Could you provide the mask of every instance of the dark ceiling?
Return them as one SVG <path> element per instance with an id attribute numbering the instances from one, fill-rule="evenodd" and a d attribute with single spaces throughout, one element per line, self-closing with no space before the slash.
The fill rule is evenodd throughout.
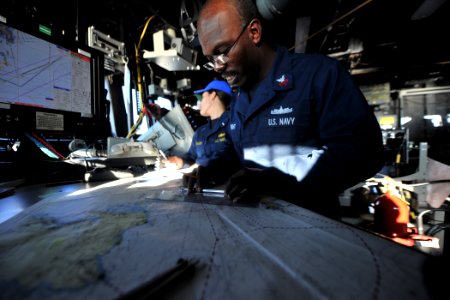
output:
<path id="1" fill-rule="evenodd" d="M 290 48 L 295 47 L 296 19 L 310 18 L 309 28 L 305 51 L 309 53 L 318 52 L 334 56 L 347 65 L 356 79 L 362 83 L 374 83 L 390 81 L 393 86 L 402 87 L 412 81 L 427 78 L 449 79 L 450 57 L 450 48 L 448 41 L 450 25 L 450 2 L 445 0 L 324 0 L 304 1 L 292 0 L 281 16 L 269 22 L 268 32 L 274 41 Z M 61 39 L 84 42 L 87 28 L 93 24 L 97 29 L 126 44 L 128 54 L 133 55 L 134 49 L 143 31 L 146 21 L 150 16 L 157 15 L 150 23 L 140 49 L 152 50 L 152 33 L 168 26 L 175 28 L 180 38 L 180 21 L 187 21 L 186 13 L 195 23 L 197 10 L 203 4 L 204 0 L 130 0 L 126 1 L 112 0 L 43 1 L 35 0 L 11 0 L 0 8 L 0 14 L 13 22 L 28 26 L 38 23 L 48 24 Z M 195 39 L 191 44 L 199 51 L 198 65 L 205 61 Z M 193 79 L 206 77 L 204 71 L 190 71 Z M 184 16 L 180 12 L 183 4 L 186 9 Z"/>

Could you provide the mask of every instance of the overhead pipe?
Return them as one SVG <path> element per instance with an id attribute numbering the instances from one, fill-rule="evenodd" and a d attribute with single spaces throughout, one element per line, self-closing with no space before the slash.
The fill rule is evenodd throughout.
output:
<path id="1" fill-rule="evenodd" d="M 272 20 L 284 13 L 284 11 L 287 7 L 291 0 L 257 0 L 256 3 L 258 10 L 262 17 L 268 20 Z"/>

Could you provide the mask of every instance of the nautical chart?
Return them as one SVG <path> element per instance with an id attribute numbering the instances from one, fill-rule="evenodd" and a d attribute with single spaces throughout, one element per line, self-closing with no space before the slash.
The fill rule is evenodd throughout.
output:
<path id="1" fill-rule="evenodd" d="M 420 270 L 421 256 L 413 251 L 404 251 L 398 245 L 283 201 L 268 201 L 253 207 L 214 204 L 212 198 L 207 201 L 185 201 L 186 196 L 179 187 L 180 178 L 171 178 L 162 172 L 152 178 L 123 179 L 72 193 L 51 195 L 0 226 L 0 290 L 4 299 L 117 299 L 174 266 L 179 259 L 197 259 L 200 263 L 194 276 L 170 292 L 175 299 L 299 299 L 350 299 L 381 299 L 406 296 L 427 299 L 427 291 L 416 287 L 422 283 Z M 402 281 L 401 289 L 391 283 Z M 415 267 L 419 272 L 410 272 Z"/>

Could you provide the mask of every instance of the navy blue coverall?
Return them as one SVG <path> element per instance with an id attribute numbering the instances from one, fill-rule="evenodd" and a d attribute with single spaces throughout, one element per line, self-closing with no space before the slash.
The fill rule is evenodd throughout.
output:
<path id="1" fill-rule="evenodd" d="M 225 111 L 219 118 L 213 121 L 212 122 L 209 118 L 207 123 L 199 127 L 194 133 L 191 145 L 188 152 L 184 155 L 182 157 L 184 161 L 190 164 L 195 163 L 201 166 L 208 167 L 210 180 L 218 183 L 222 183 L 228 179 L 231 175 L 239 169 L 240 164 L 240 160 L 236 152 L 229 133 L 229 121 L 230 115 L 229 111 Z"/>
<path id="2" fill-rule="evenodd" d="M 325 210 L 334 211 L 339 204 L 338 197 L 340 192 L 374 175 L 382 168 L 383 162 L 382 154 L 383 148 L 381 130 L 372 110 L 360 90 L 353 81 L 348 71 L 336 60 L 323 55 L 289 53 L 285 47 L 276 47 L 276 59 L 268 75 L 251 94 L 241 88 L 235 93 L 231 109 L 230 132 L 234 143 L 245 165 L 252 166 L 274 167 L 295 177 L 299 183 L 296 191 L 299 202 L 308 207 L 321 211 Z"/>

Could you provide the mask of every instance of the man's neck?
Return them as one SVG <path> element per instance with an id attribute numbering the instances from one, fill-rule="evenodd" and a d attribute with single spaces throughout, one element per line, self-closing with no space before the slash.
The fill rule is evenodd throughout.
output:
<path id="1" fill-rule="evenodd" d="M 267 77 L 271 69 L 275 59 L 276 53 L 274 49 L 267 44 L 263 44 L 260 48 L 259 55 L 259 59 L 263 62 L 259 65 L 259 69 L 255 69 L 255 72 L 251 78 L 242 88 L 250 94 L 254 93 L 254 92 L 262 81 Z"/>
<path id="2" fill-rule="evenodd" d="M 265 79 L 270 71 L 275 60 L 276 54 L 275 50 L 269 45 L 264 43 L 261 47 L 261 58 L 263 62 L 262 64 L 261 62 L 261 68 L 259 74 L 259 78 L 258 83 Z"/>

